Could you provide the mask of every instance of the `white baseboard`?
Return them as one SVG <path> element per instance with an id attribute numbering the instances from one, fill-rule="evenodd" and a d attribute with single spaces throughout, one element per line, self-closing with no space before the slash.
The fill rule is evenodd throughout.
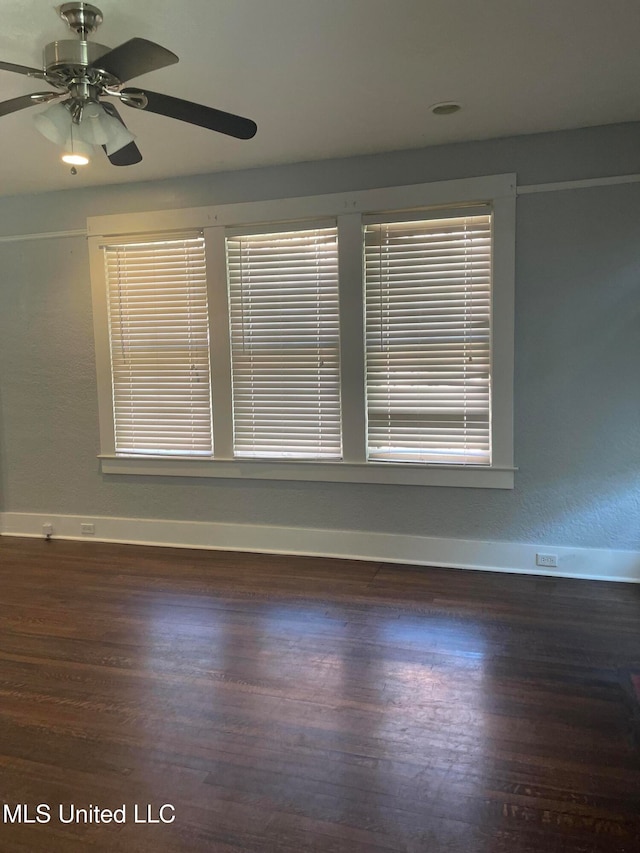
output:
<path id="1" fill-rule="evenodd" d="M 47 523 L 53 524 L 53 538 L 172 547 L 305 555 L 504 572 L 640 583 L 640 551 L 566 547 L 546 543 L 530 544 L 472 540 L 353 531 L 164 520 L 0 512 L 0 535 L 23 537 L 43 537 L 42 526 Z M 538 552 L 558 555 L 558 568 L 545 569 L 535 565 Z M 95 535 L 81 535 L 81 523 L 93 523 Z"/>

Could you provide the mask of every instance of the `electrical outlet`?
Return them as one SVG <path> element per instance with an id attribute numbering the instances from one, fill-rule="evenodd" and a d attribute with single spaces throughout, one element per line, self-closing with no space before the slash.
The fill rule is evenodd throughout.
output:
<path id="1" fill-rule="evenodd" d="M 95 535 L 95 527 L 94 523 L 86 522 L 81 522 L 81 535 Z"/>
<path id="2" fill-rule="evenodd" d="M 557 564 L 558 558 L 556 554 L 550 554 L 536 553 L 536 565 L 543 567 L 552 568 L 556 568 L 558 563 Z"/>
<path id="3" fill-rule="evenodd" d="M 42 532 L 45 537 L 49 537 L 53 535 L 54 530 L 53 525 L 52 523 L 44 523 L 42 526 Z"/>

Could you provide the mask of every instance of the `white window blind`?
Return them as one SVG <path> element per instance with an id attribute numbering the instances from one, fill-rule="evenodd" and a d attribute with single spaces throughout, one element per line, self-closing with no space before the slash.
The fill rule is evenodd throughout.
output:
<path id="1" fill-rule="evenodd" d="M 261 234 L 227 237 L 227 246 L 233 394 L 234 454 L 239 457 L 322 458 L 339 458 L 341 454 L 337 227 L 323 227 Z"/>
<path id="2" fill-rule="evenodd" d="M 104 246 L 107 286 L 112 372 L 116 453 L 129 454 L 200 456 L 212 454 L 212 424 L 209 370 L 209 333 L 204 239 L 201 235 Z"/>
<path id="3" fill-rule="evenodd" d="M 367 399 L 368 403 L 368 453 L 370 460 L 489 465 L 491 461 L 490 423 L 491 311 L 491 215 L 485 214 L 415 221 L 390 222 L 365 225 Z"/>

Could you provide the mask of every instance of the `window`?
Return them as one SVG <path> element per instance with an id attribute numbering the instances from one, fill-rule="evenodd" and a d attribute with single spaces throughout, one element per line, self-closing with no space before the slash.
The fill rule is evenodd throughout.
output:
<path id="1" fill-rule="evenodd" d="M 238 457 L 277 458 L 337 458 L 341 457 L 337 229 L 330 227 L 227 237 L 227 262 L 230 312 L 234 440 L 234 455 Z"/>
<path id="2" fill-rule="evenodd" d="M 512 488 L 513 484 L 512 402 L 514 219 L 515 187 L 513 175 L 343 194 L 89 219 L 103 472 L 122 473 Z"/>
<path id="3" fill-rule="evenodd" d="M 368 425 L 368 459 L 459 464 L 490 464 L 491 278 L 491 216 L 487 213 L 471 216 L 370 223 L 365 228 L 365 277 Z"/>
<path id="4" fill-rule="evenodd" d="M 212 456 L 212 442 L 208 315 L 204 244 L 202 236 L 105 245 L 104 255 L 110 339 L 115 449 L 120 454 Z"/>

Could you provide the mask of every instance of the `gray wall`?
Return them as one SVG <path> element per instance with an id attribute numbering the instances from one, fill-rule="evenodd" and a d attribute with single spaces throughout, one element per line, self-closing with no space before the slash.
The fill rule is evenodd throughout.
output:
<path id="1" fill-rule="evenodd" d="M 360 530 L 579 546 L 639 549 L 640 483 L 640 395 L 638 391 L 640 278 L 640 183 L 521 196 L 518 201 L 517 248 L 515 435 L 517 473 L 515 491 L 333 484 L 103 476 L 97 458 L 99 443 L 88 261 L 85 239 L 73 238 L 0 244 L 0 507 L 5 511 L 144 517 Z M 516 171 L 520 185 L 640 172 L 640 123 L 569 132 L 463 144 L 364 157 L 154 182 L 0 199 L 0 235 L 84 228 L 86 216 L 292 196 Z"/>

